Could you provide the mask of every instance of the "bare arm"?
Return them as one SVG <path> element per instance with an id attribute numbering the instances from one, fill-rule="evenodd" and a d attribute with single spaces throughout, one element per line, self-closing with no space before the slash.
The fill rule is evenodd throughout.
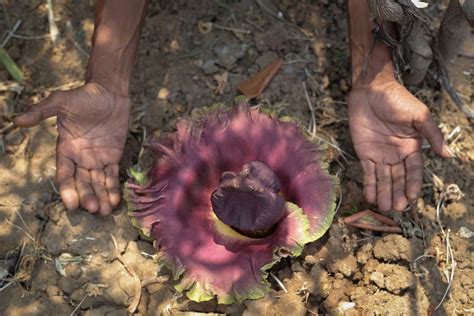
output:
<path id="1" fill-rule="evenodd" d="M 87 72 L 86 81 L 100 84 L 110 91 L 120 95 L 128 95 L 129 84 L 138 44 L 141 30 L 149 0 L 100 0 L 98 3 L 93 40 L 93 47 L 90 58 Z"/>

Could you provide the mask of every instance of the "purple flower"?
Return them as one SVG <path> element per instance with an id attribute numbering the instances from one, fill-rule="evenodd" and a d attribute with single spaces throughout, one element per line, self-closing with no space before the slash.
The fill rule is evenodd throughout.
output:
<path id="1" fill-rule="evenodd" d="M 127 198 L 132 219 L 146 235 L 155 238 L 163 261 L 172 269 L 175 280 L 181 280 L 176 287 L 179 291 L 185 291 L 189 299 L 196 301 L 207 301 L 217 295 L 218 302 L 225 304 L 264 297 L 270 286 L 266 278 L 268 269 L 282 257 L 300 254 L 305 244 L 321 237 L 329 227 L 334 216 L 336 179 L 327 174 L 319 146 L 307 140 L 296 123 L 282 122 L 241 103 L 231 110 L 218 110 L 197 121 L 178 121 L 177 132 L 159 141 L 152 141 L 150 145 L 156 157 L 155 162 L 146 179 L 137 173 L 127 183 Z"/>

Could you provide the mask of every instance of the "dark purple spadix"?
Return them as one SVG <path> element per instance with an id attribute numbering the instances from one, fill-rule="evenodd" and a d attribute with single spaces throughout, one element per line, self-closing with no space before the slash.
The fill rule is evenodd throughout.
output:
<path id="1" fill-rule="evenodd" d="M 237 173 L 233 172 L 225 172 L 221 175 L 221 179 L 218 187 L 212 194 L 211 200 L 214 213 L 221 221 L 247 236 L 252 237 L 262 237 L 271 233 L 273 227 L 283 217 L 285 200 L 282 196 L 278 194 L 280 190 L 280 183 L 274 172 L 265 164 L 259 161 L 251 161 L 244 165 L 241 172 Z"/>

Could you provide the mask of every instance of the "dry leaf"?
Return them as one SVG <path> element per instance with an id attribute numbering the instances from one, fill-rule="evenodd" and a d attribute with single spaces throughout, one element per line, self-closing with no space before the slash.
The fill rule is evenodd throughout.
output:
<path id="1" fill-rule="evenodd" d="M 238 89 L 249 99 L 257 97 L 262 93 L 267 86 L 271 80 L 276 74 L 283 64 L 283 60 L 280 58 L 278 58 L 253 76 L 239 84 Z"/>
<path id="2" fill-rule="evenodd" d="M 222 74 L 216 74 L 215 73 L 214 78 L 217 84 L 214 89 L 214 92 L 218 95 L 223 94 L 223 93 L 228 81 L 228 72 L 226 71 Z"/>

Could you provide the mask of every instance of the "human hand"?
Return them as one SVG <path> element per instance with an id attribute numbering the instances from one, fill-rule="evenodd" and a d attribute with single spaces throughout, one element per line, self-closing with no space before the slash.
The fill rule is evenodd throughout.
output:
<path id="1" fill-rule="evenodd" d="M 64 203 L 68 209 L 76 209 L 80 205 L 92 213 L 100 212 L 101 215 L 108 215 L 120 201 L 120 187 L 118 178 L 119 164 L 124 149 L 128 128 L 131 104 L 129 98 L 112 93 L 99 84 L 93 83 L 88 83 L 83 86 L 73 90 L 56 92 L 43 101 L 32 107 L 25 113 L 15 118 L 14 123 L 21 127 L 31 127 L 52 116 L 57 116 L 58 137 L 57 146 L 57 180 L 61 197 Z"/>
<path id="2" fill-rule="evenodd" d="M 355 85 L 348 98 L 348 117 L 352 140 L 363 169 L 364 196 L 369 203 L 377 202 L 380 210 L 387 211 L 393 209 L 400 211 L 406 208 L 408 202 L 415 200 L 421 190 L 423 179 L 423 161 L 421 149 L 422 137 L 426 138 L 435 152 L 442 157 L 448 158 L 452 156 L 440 130 L 433 120 L 428 108 L 392 77 L 376 79 L 367 85 Z"/>

